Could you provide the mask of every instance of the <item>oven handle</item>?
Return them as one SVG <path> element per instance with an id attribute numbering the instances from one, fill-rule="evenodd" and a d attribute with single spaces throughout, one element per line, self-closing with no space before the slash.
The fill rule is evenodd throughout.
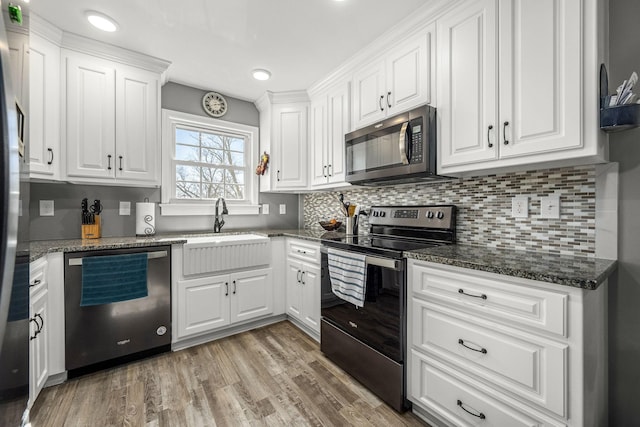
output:
<path id="1" fill-rule="evenodd" d="M 394 270 L 399 271 L 403 270 L 402 262 L 398 260 L 387 258 L 380 257 L 376 256 L 365 256 L 365 265 L 371 265 Z M 321 253 L 328 254 L 328 250 L 324 245 L 321 249 Z M 349 252 L 348 250 L 344 252 Z"/>
<path id="2" fill-rule="evenodd" d="M 153 252 L 147 252 L 148 259 L 152 259 L 161 258 L 168 256 L 168 252 L 166 251 L 157 251 Z M 69 260 L 69 266 L 81 266 L 82 264 L 82 259 L 84 258 L 72 258 L 70 259 Z"/>

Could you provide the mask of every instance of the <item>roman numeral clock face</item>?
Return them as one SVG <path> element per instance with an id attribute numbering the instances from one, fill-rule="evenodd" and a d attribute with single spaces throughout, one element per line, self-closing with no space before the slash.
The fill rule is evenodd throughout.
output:
<path id="1" fill-rule="evenodd" d="M 213 117 L 220 117 L 224 115 L 227 111 L 227 103 L 225 98 L 221 95 L 217 93 L 213 92 L 209 92 L 204 95 L 202 101 L 203 107 L 206 113 Z"/>

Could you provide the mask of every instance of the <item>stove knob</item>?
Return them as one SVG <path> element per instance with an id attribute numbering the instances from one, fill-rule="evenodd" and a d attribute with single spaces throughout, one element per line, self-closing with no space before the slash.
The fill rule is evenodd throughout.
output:
<path id="1" fill-rule="evenodd" d="M 427 211 L 427 218 L 432 219 L 434 217 L 434 213 L 431 211 Z"/>
<path id="2" fill-rule="evenodd" d="M 386 212 L 382 211 L 381 213 L 380 211 L 380 216 L 383 217 L 387 216 L 386 215 Z"/>
<path id="3" fill-rule="evenodd" d="M 440 211 L 438 211 L 436 216 L 438 217 L 436 218 L 442 220 L 444 217 L 444 213 Z"/>
<path id="4" fill-rule="evenodd" d="M 378 217 L 379 216 L 379 212 L 378 211 L 374 211 L 373 214 L 374 217 Z"/>

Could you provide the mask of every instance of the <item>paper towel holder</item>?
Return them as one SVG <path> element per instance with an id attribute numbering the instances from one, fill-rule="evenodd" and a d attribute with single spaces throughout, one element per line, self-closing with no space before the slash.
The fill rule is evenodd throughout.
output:
<path id="1" fill-rule="evenodd" d="M 136 236 L 141 236 L 146 237 L 155 235 L 155 203 L 150 203 L 148 198 L 145 198 L 143 202 L 136 203 Z M 142 205 L 147 205 L 145 211 L 147 212 L 142 212 Z M 150 213 L 147 209 L 151 209 Z"/>

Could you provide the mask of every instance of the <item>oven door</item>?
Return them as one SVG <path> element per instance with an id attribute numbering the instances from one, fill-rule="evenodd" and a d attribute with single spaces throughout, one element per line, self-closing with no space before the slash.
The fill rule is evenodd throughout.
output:
<path id="1" fill-rule="evenodd" d="M 328 269 L 328 258 L 325 247 L 322 251 L 322 266 L 321 285 L 322 289 L 321 314 L 325 320 L 357 339 L 400 364 L 404 361 L 405 333 L 406 280 L 405 275 L 406 268 L 404 259 L 394 259 L 375 256 L 367 257 L 366 295 L 364 305 L 361 309 L 349 302 L 343 300 L 333 294 Z"/>

